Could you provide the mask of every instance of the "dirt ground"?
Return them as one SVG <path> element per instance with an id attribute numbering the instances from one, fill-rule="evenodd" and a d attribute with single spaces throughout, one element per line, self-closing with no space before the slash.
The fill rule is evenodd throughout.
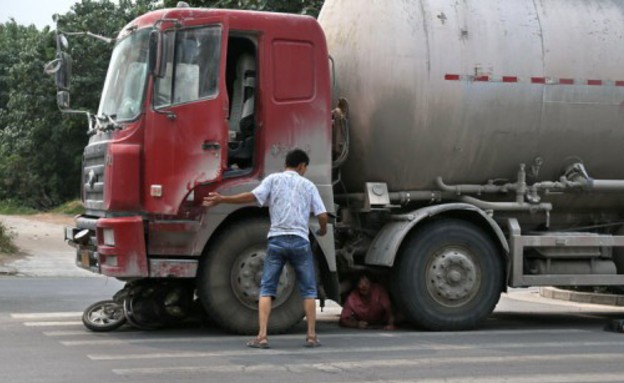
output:
<path id="1" fill-rule="evenodd" d="M 2 252 L 0 252 L 0 266 L 2 266 L 8 263 L 22 259 L 27 255 L 22 252 L 21 252 L 14 254 L 6 254 Z"/>
<path id="2" fill-rule="evenodd" d="M 13 241 L 20 251 L 15 255 L 0 254 L 0 274 L 32 276 L 62 276 L 87 275 L 92 274 L 75 266 L 75 250 L 66 244 L 64 240 L 64 227 L 73 225 L 74 217 L 65 215 L 47 213 L 32 215 L 0 215 L 0 220 L 9 231 L 16 234 Z"/>
<path id="3" fill-rule="evenodd" d="M 43 222 L 66 226 L 72 225 L 74 218 L 70 216 L 60 214 L 40 213 L 42 214 L 28 215 L 18 215 L 12 216 L 35 222 Z M 8 263 L 22 259 L 28 256 L 28 248 L 24 249 L 20 248 L 17 254 L 6 254 L 0 251 L 0 265 L 4 265 Z M 35 236 L 46 236 L 50 228 L 42 225 L 33 225 L 33 229 L 40 229 L 35 231 Z M 18 234 L 13 227 L 9 227 L 10 231 L 16 235 Z"/>
<path id="4" fill-rule="evenodd" d="M 62 225 L 65 226 L 69 226 L 74 224 L 74 217 L 72 216 L 61 214 L 42 213 L 40 214 L 31 215 L 17 216 L 32 220 Z"/>

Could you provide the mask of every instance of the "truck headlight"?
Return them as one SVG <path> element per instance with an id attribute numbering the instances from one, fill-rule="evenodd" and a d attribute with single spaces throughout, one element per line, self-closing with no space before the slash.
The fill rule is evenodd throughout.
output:
<path id="1" fill-rule="evenodd" d="M 103 228 L 103 244 L 107 246 L 115 246 L 114 230 L 105 228 L 104 230 Z"/>

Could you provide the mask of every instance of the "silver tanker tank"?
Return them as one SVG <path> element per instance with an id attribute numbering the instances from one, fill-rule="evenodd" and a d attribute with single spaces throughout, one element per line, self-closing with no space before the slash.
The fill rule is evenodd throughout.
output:
<path id="1" fill-rule="evenodd" d="M 369 0 L 326 0 L 318 19 L 326 34 L 330 53 L 334 59 L 337 85 L 335 95 L 347 97 L 350 104 L 351 148 L 342 176 L 349 192 L 361 192 L 365 181 L 384 181 L 391 191 L 437 189 L 435 177 L 441 177 L 446 184 L 482 184 L 491 179 L 515 180 L 520 163 L 526 163 L 530 182 L 559 179 L 564 168 L 572 163 L 582 161 L 592 178 L 624 180 L 624 2 L 614 0 L 524 1 L 492 0 Z M 622 193 L 599 196 L 588 193 L 548 198 L 560 201 L 555 208 L 624 206 Z"/>

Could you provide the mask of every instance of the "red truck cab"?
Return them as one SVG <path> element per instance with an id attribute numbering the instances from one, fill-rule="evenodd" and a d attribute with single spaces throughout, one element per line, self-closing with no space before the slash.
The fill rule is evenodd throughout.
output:
<path id="1" fill-rule="evenodd" d="M 66 229 L 66 239 L 77 248 L 77 264 L 98 273 L 126 280 L 153 278 L 197 278 L 202 272 L 202 257 L 210 257 L 211 244 L 226 229 L 245 219 L 266 217 L 266 211 L 256 206 L 220 206 L 212 209 L 202 208 L 202 200 L 211 191 L 217 190 L 225 194 L 252 190 L 266 175 L 283 170 L 285 154 L 296 146 L 308 152 L 312 162 L 306 175 L 317 185 L 328 209 L 333 210 L 331 170 L 331 90 L 328 54 L 323 32 L 315 19 L 306 16 L 214 9 L 175 8 L 155 11 L 135 19 L 120 32 L 111 60 L 95 125 L 90 131 L 90 141 L 84 152 L 82 192 L 86 213 L 76 218 L 76 227 Z M 323 268 L 335 274 L 335 261 L 333 253 L 325 258 Z M 252 295 L 254 289 L 241 287 L 238 296 Z"/>

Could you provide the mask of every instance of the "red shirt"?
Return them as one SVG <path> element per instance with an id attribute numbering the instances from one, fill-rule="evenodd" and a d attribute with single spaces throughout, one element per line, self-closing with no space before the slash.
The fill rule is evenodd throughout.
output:
<path id="1" fill-rule="evenodd" d="M 391 306 L 389 297 L 385 289 L 380 284 L 372 283 L 370 287 L 370 292 L 368 296 L 364 297 L 356 289 L 351 292 L 347 298 L 341 313 L 340 321 L 351 319 L 359 321 L 364 321 L 370 324 L 376 324 L 381 325 L 386 324 L 391 314 Z"/>

